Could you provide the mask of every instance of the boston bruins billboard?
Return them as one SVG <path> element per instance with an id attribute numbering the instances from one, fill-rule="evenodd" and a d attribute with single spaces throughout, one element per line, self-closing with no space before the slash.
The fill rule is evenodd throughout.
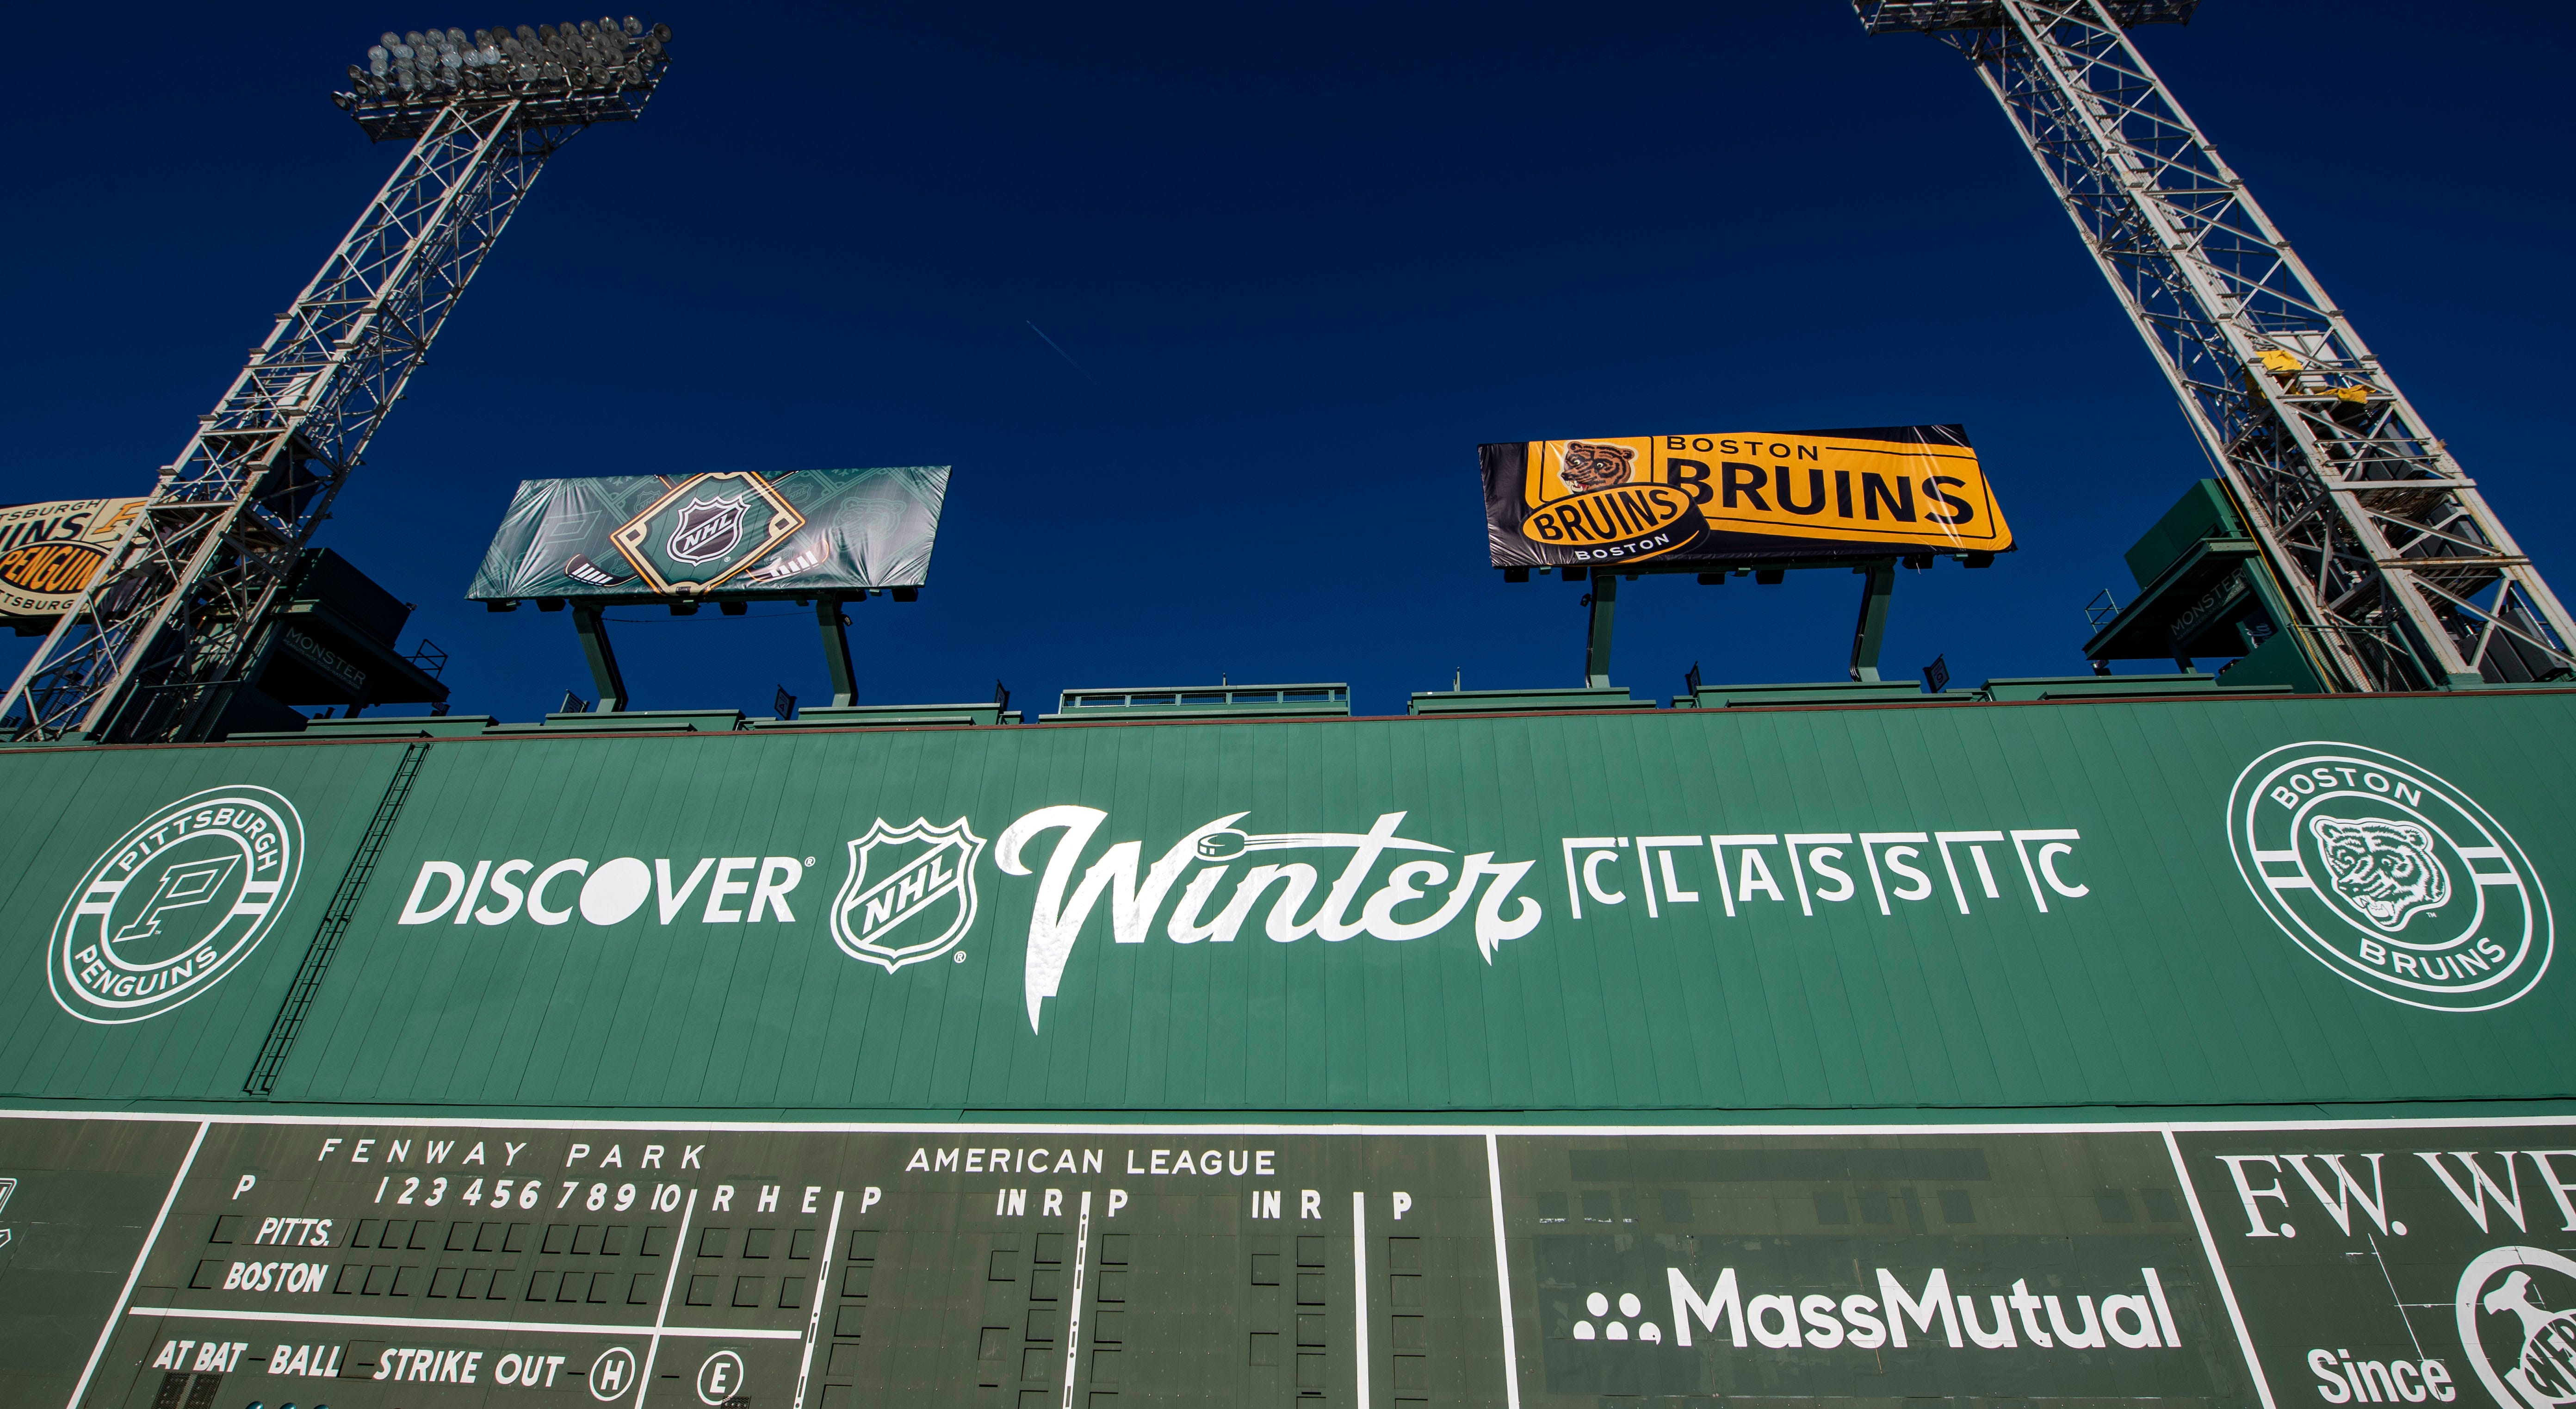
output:
<path id="1" fill-rule="evenodd" d="M 924 584 L 950 470 L 944 467 L 800 470 L 772 476 L 745 470 L 690 475 L 523 480 L 467 596 L 477 601 L 531 598 L 792 597 Z"/>
<path id="2" fill-rule="evenodd" d="M 1488 444 L 1480 447 L 1493 566 L 1516 568 L 1652 562 L 1658 569 L 2011 550 L 2014 540 L 1962 426 L 1950 425 L 1810 431 L 1619 437 Z"/>

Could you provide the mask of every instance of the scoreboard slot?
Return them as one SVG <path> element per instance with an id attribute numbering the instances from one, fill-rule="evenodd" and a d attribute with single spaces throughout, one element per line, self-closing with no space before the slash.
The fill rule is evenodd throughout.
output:
<path id="1" fill-rule="evenodd" d="M 491 1402 L 500 1389 L 536 1389 L 566 1403 L 687 1403 L 692 1390 L 794 1409 L 848 1409 L 875 1402 L 961 1403 L 981 1409 L 1151 1409 L 1221 1403 L 1319 1409 L 1497 1403 L 1496 1326 L 1481 1136 L 1207 1135 L 1214 1149 L 1158 1150 L 1077 1135 L 933 1151 L 925 1136 L 824 1131 L 713 1133 L 531 1129 L 449 1135 L 250 1124 L 220 1127 L 180 1192 L 133 1314 L 118 1323 L 112 1355 L 121 1376 L 95 1402 L 130 1409 L 156 1402 L 166 1374 L 220 1375 L 225 1396 L 252 1384 L 263 1403 L 326 1401 L 352 1409 L 433 1409 Z M 627 1203 L 646 1217 L 617 1218 L 618 1186 L 646 1158 Z M 327 1397 L 305 1382 L 315 1365 L 336 1380 Z M 460 1207 L 397 1207 L 404 1191 Z M 255 1257 L 269 1281 L 242 1281 Z"/>

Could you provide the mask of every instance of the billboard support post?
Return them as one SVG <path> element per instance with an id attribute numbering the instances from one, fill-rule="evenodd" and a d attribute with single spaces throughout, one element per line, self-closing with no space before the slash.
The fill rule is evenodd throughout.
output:
<path id="1" fill-rule="evenodd" d="M 1610 687 L 1609 670 L 1618 575 L 1608 570 L 1596 569 L 1590 575 L 1592 587 L 1588 597 L 1589 615 L 1585 661 L 1586 686 L 1596 689 Z"/>
<path id="2" fill-rule="evenodd" d="M 844 598 L 834 595 L 823 595 L 816 598 L 816 612 L 827 668 L 832 684 L 834 705 L 845 707 L 856 703 L 855 671 L 845 628 L 847 619 L 842 610 Z"/>
<path id="3" fill-rule="evenodd" d="M 1876 683 L 1881 680 L 1878 666 L 1894 584 L 1896 564 L 1894 560 L 1877 560 L 1853 569 L 1866 578 L 1852 645 L 1849 673 L 1854 682 Z"/>
<path id="4" fill-rule="evenodd" d="M 598 692 L 597 713 L 621 712 L 629 697 L 614 655 L 602 609 L 599 605 L 577 602 L 573 604 L 574 621 Z"/>

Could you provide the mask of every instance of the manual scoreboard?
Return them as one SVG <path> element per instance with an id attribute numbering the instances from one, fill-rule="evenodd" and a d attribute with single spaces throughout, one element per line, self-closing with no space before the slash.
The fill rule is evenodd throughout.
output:
<path id="1" fill-rule="evenodd" d="M 1283 1409 L 1915 1398 L 2228 1404 L 2469 1402 L 2542 1409 L 2576 1395 L 2576 1155 L 2566 1127 L 1921 1127 L 1879 1133 L 1119 1128 L 998 1130 L 22 1116 L 0 1120 L 0 1399 L 129 1409 L 426 1409 L 454 1405 L 850 1406 L 889 1403 L 1057 1409 L 1260 1403 Z"/>

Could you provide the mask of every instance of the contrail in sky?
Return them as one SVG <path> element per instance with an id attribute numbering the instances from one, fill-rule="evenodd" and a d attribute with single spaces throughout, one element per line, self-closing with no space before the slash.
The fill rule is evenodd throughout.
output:
<path id="1" fill-rule="evenodd" d="M 1032 321 L 1023 320 L 1035 333 L 1080 373 L 1097 384 L 1097 379 L 1068 353 Z"/>

